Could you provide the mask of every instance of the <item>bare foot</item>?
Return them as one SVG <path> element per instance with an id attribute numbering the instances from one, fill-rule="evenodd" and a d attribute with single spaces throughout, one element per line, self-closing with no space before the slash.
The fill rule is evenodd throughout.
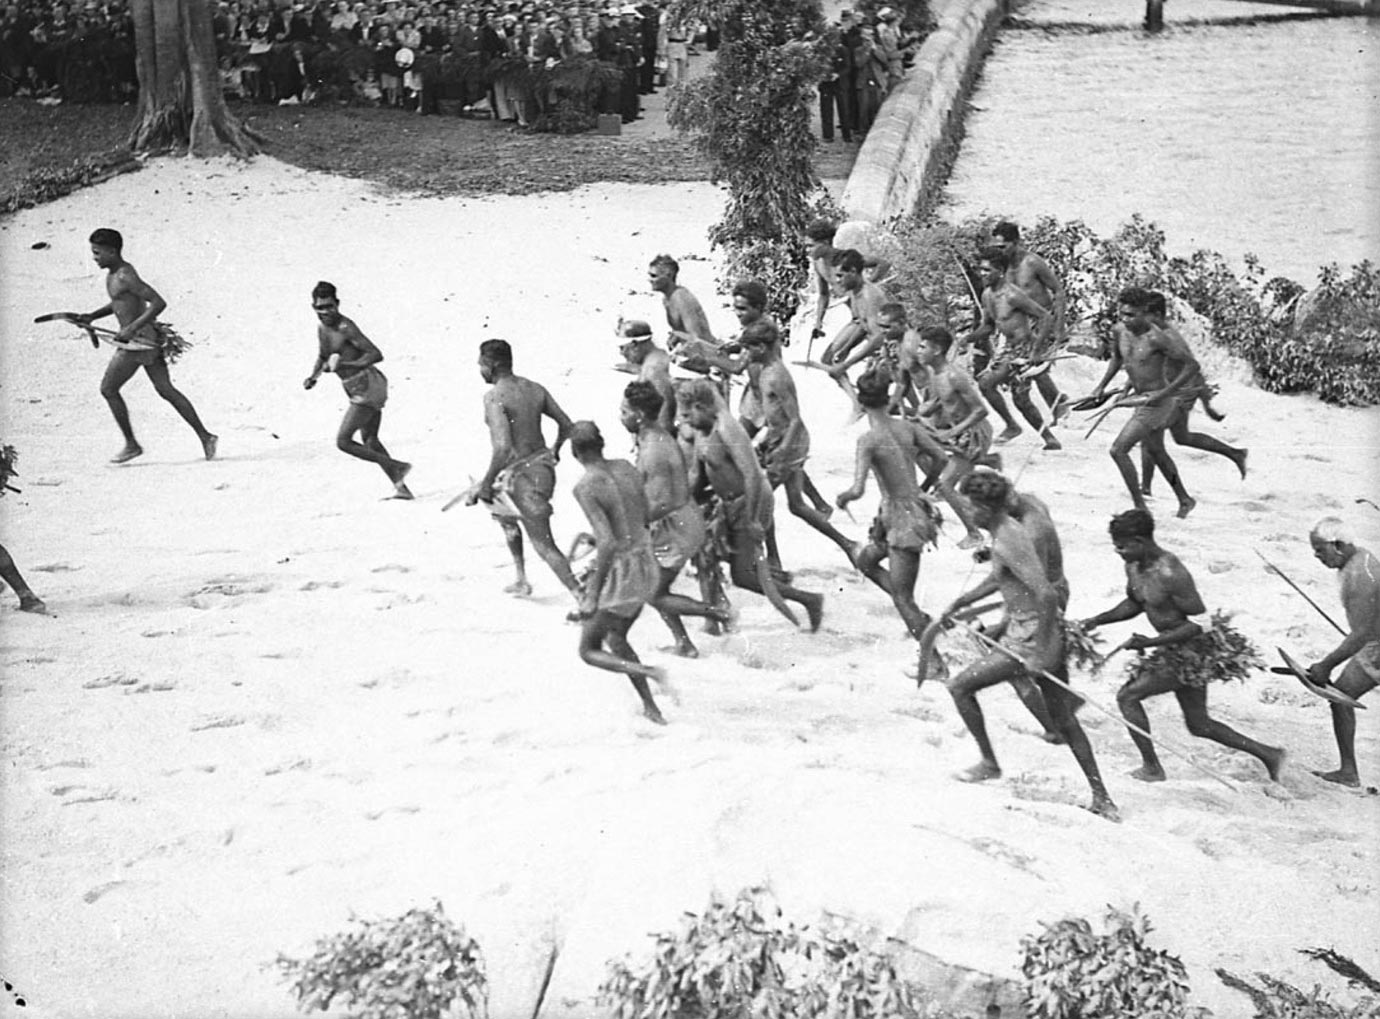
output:
<path id="1" fill-rule="evenodd" d="M 1162 768 L 1153 768 L 1143 765 L 1128 773 L 1129 776 L 1139 781 L 1150 783 L 1166 782 L 1166 775 Z"/>
<path id="2" fill-rule="evenodd" d="M 822 623 L 824 599 L 823 595 L 816 594 L 811 596 L 803 603 L 807 613 L 811 633 L 817 633 Z"/>
<path id="3" fill-rule="evenodd" d="M 958 543 L 958 548 L 962 550 L 974 549 L 980 547 L 983 543 L 984 539 L 981 533 L 977 532 L 970 532 L 965 538 Z"/>
<path id="4" fill-rule="evenodd" d="M 1022 433 L 1022 429 L 1018 426 L 1013 426 L 1008 427 L 996 436 L 993 443 L 1002 444 L 1008 442 L 1017 437 Z"/>
<path id="5" fill-rule="evenodd" d="M 1001 770 L 995 762 L 983 761 L 953 776 L 958 780 L 967 783 L 978 783 L 1002 777 Z"/>
<path id="6" fill-rule="evenodd" d="M 1064 447 L 1047 427 L 1041 433 L 1044 443 L 1043 449 L 1047 450 L 1060 450 Z"/>
<path id="7" fill-rule="evenodd" d="M 524 579 L 520 579 L 507 586 L 502 590 L 506 593 L 513 594 L 519 596 L 527 596 L 532 594 L 532 587 L 528 581 Z"/>
<path id="8" fill-rule="evenodd" d="M 1143 498 L 1153 498 L 1154 496 L 1151 488 L 1149 484 L 1142 484 L 1140 491 Z"/>
<path id="9" fill-rule="evenodd" d="M 203 448 L 204 456 L 207 461 L 214 460 L 217 453 L 218 439 L 217 435 L 208 433 L 201 441 Z"/>
<path id="10" fill-rule="evenodd" d="M 1280 779 L 1281 771 L 1287 757 L 1287 752 L 1282 748 L 1272 748 L 1267 758 L 1264 762 L 1271 781 L 1278 782 Z"/>
<path id="11" fill-rule="evenodd" d="M 1209 404 L 1204 407 L 1206 413 L 1213 422 L 1220 422 L 1224 420 L 1227 414 L 1218 411 Z"/>
<path id="12" fill-rule="evenodd" d="M 1108 795 L 1104 794 L 1099 796 L 1095 796 L 1093 802 L 1086 808 L 1094 814 L 1114 823 L 1119 823 L 1121 819 L 1118 809 Z"/>
<path id="13" fill-rule="evenodd" d="M 1312 772 L 1318 777 L 1329 782 L 1352 788 L 1360 788 L 1359 776 L 1355 771 L 1346 769 L 1339 769 L 1331 772 Z"/>
<path id="14" fill-rule="evenodd" d="M 664 670 L 658 667 L 652 667 L 648 673 L 648 678 L 657 685 L 659 692 L 666 697 L 679 708 L 682 702 L 678 689 L 673 685 Z"/>
<path id="15" fill-rule="evenodd" d="M 691 641 L 687 637 L 677 641 L 671 652 L 680 657 L 692 659 L 697 659 L 699 655 L 698 651 Z"/>
<path id="16" fill-rule="evenodd" d="M 668 724 L 666 720 L 656 705 L 650 703 L 644 706 L 643 716 L 655 724 L 664 726 Z"/>
<path id="17" fill-rule="evenodd" d="M 1181 519 L 1186 518 L 1197 505 L 1197 501 L 1190 496 L 1180 501 L 1178 510 L 1176 516 Z"/>
<path id="18" fill-rule="evenodd" d="M 47 614 L 47 609 L 44 602 L 31 592 L 21 595 L 19 607 L 21 611 L 29 612 L 39 614 Z"/>
<path id="19" fill-rule="evenodd" d="M 712 618 L 707 618 L 702 627 L 702 632 L 711 636 L 722 636 L 726 629 L 725 622 Z"/>
<path id="20" fill-rule="evenodd" d="M 1233 458 L 1238 468 L 1242 481 L 1247 477 L 1247 461 L 1249 449 L 1243 449 L 1239 451 L 1239 457 Z"/>
<path id="21" fill-rule="evenodd" d="M 109 461 L 113 464 L 123 464 L 139 456 L 144 452 L 140 446 L 132 443 L 126 446 Z"/>
<path id="22" fill-rule="evenodd" d="M 1057 425 L 1063 418 L 1067 416 L 1071 408 L 1071 402 L 1066 394 L 1060 393 L 1051 409 L 1053 424 Z"/>
<path id="23" fill-rule="evenodd" d="M 1067 739 L 1062 733 L 1052 730 L 1047 730 L 1041 733 L 1041 738 L 1046 742 L 1052 745 L 1067 745 Z"/>

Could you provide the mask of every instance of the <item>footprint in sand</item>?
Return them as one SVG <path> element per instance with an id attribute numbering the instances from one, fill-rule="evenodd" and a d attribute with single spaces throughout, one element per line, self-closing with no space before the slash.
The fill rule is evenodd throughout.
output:
<path id="1" fill-rule="evenodd" d="M 371 573 L 385 573 L 389 572 L 406 573 L 412 572 L 412 568 L 401 564 L 388 564 L 371 569 Z"/>
<path id="2" fill-rule="evenodd" d="M 317 581 L 313 580 L 305 583 L 298 589 L 301 591 L 312 591 L 320 589 L 337 589 L 345 585 L 343 581 Z"/>
<path id="3" fill-rule="evenodd" d="M 392 813 L 398 813 L 411 815 L 419 813 L 421 810 L 420 806 L 410 805 L 387 806 L 376 811 L 367 811 L 362 815 L 367 819 L 373 821 Z"/>
<path id="4" fill-rule="evenodd" d="M 306 771 L 312 769 L 312 760 L 305 758 L 294 758 L 268 767 L 263 772 L 265 776 L 272 776 L 292 771 Z"/>
<path id="5" fill-rule="evenodd" d="M 176 684 L 171 682 L 159 682 L 161 683 L 143 684 L 125 691 L 126 694 L 139 694 L 153 692 L 168 692 L 176 689 Z"/>
<path id="6" fill-rule="evenodd" d="M 102 676 L 82 684 L 82 689 L 100 689 L 113 686 L 132 686 L 139 683 L 139 679 L 120 672 Z"/>
<path id="7" fill-rule="evenodd" d="M 237 727 L 245 724 L 247 720 L 241 716 L 227 715 L 219 715 L 203 719 L 190 727 L 190 731 L 199 732 L 214 729 Z"/>
<path id="8" fill-rule="evenodd" d="M 82 898 L 85 903 L 89 904 L 93 904 L 109 892 L 124 885 L 129 884 L 129 882 L 121 880 L 117 880 L 104 883 L 89 890 L 83 894 Z"/>
<path id="9" fill-rule="evenodd" d="M 81 570 L 82 566 L 75 566 L 65 563 L 51 563 L 31 567 L 35 572 L 48 573 L 73 572 Z"/>

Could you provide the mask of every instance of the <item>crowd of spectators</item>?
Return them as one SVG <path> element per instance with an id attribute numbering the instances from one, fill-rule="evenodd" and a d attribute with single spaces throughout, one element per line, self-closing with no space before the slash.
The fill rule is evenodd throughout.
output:
<path id="1" fill-rule="evenodd" d="M 916 47 L 924 37 L 923 24 L 918 20 L 913 31 L 902 28 L 902 12 L 886 5 L 873 12 L 862 5 L 857 9 L 840 12 L 830 70 L 819 86 L 820 135 L 826 142 L 834 140 L 835 122 L 844 142 L 859 141 L 867 134 L 883 101 L 902 79 Z"/>
<path id="2" fill-rule="evenodd" d="M 0 98 L 14 95 L 57 96 L 81 102 L 124 102 L 137 96 L 133 27 L 127 0 L 94 0 L 29 2 L 0 6 Z"/>

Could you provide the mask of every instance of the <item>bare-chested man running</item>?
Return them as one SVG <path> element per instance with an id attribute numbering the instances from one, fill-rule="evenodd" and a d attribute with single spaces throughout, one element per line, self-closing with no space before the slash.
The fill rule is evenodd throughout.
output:
<path id="1" fill-rule="evenodd" d="M 669 349 L 674 352 L 680 344 L 692 339 L 701 339 L 717 346 L 717 341 L 700 302 L 689 289 L 678 283 L 679 266 L 677 261 L 668 254 L 658 254 L 649 265 L 649 278 L 651 289 L 661 294 L 670 331 Z"/>
<path id="2" fill-rule="evenodd" d="M 482 379 L 492 387 L 484 397 L 484 410 L 493 452 L 486 473 L 465 495 L 466 506 L 481 502 L 495 507 L 496 493 L 502 493 L 518 515 L 494 510 L 494 516 L 502 526 L 516 572 L 515 582 L 504 590 L 521 596 L 532 593 L 526 574 L 521 524 L 540 556 L 570 593 L 579 598 L 579 588 L 565 556 L 557 548 L 550 529 L 551 499 L 555 485 L 555 465 L 572 426 L 569 418 L 543 386 L 513 373 L 512 349 L 506 340 L 490 339 L 480 344 L 479 366 Z M 554 420 L 558 428 L 555 445 L 548 450 L 540 425 L 544 416 Z"/>
<path id="3" fill-rule="evenodd" d="M 652 548 L 659 568 L 659 581 L 650 599 L 675 639 L 675 653 L 683 657 L 698 658 L 698 652 L 687 634 L 680 617 L 689 616 L 728 621 L 729 612 L 671 592 L 671 587 L 686 563 L 699 553 L 707 538 L 702 510 L 691 498 L 687 469 L 680 445 L 662 424 L 663 410 L 661 393 L 648 381 L 635 381 L 626 386 L 620 413 L 624 427 L 637 438 L 637 469 L 644 483 Z"/>
<path id="4" fill-rule="evenodd" d="M 815 316 L 810 341 L 824 336 L 823 321 L 835 295 L 833 291 L 833 256 L 836 250 L 832 244 L 840 224 L 830 219 L 821 218 L 811 221 L 806 227 L 805 236 L 816 292 Z M 890 263 L 884 259 L 864 255 L 864 266 L 873 281 L 885 278 L 890 271 Z"/>
<path id="5" fill-rule="evenodd" d="M 851 321 L 834 338 L 821 356 L 821 362 L 829 368 L 829 374 L 852 397 L 852 385 L 846 374 L 848 369 L 872 356 L 883 344 L 884 338 L 879 319 L 883 307 L 894 302 L 886 289 L 864 277 L 865 261 L 861 253 L 853 249 L 836 250 L 833 256 L 833 289 L 846 302 L 852 314 Z"/>
<path id="6" fill-rule="evenodd" d="M 955 486 L 988 457 L 993 436 L 986 406 L 976 383 L 968 373 L 948 359 L 954 338 L 943 326 L 928 326 L 906 342 L 914 344 L 913 351 L 902 347 L 901 363 L 917 363 L 927 374 L 926 400 L 918 409 L 919 416 L 930 419 L 936 440 L 950 456 L 937 480 L 938 489 L 966 527 L 966 537 L 958 544 L 961 549 L 976 548 L 983 540 L 969 506 Z"/>
<path id="7" fill-rule="evenodd" d="M 1207 611 L 1189 571 L 1176 556 L 1160 547 L 1154 539 L 1154 519 L 1146 510 L 1136 509 L 1113 516 L 1109 530 L 1116 553 L 1124 560 L 1127 583 L 1125 599 L 1115 607 L 1082 621 L 1087 631 L 1109 623 L 1132 619 L 1144 612 L 1157 634 L 1152 637 L 1134 634 L 1125 646 L 1134 651 L 1152 650 L 1118 692 L 1117 699 L 1123 718 L 1149 733 L 1151 724 L 1141 703 L 1148 698 L 1172 692 L 1179 703 L 1189 733 L 1256 757 L 1265 767 L 1271 780 L 1277 781 L 1286 752 L 1251 739 L 1208 715 L 1205 670 L 1194 668 L 1194 658 L 1215 653 L 1203 626 L 1189 618 Z M 1128 730 L 1143 760 L 1130 776 L 1144 782 L 1161 782 L 1167 778 L 1150 739 L 1134 730 Z"/>
<path id="8" fill-rule="evenodd" d="M 1022 431 L 1007 408 L 999 387 L 1008 386 L 1017 409 L 1040 435 L 1046 449 L 1060 449 L 1061 445 L 1049 429 L 1063 408 L 1057 389 L 1051 398 L 1051 422 L 1046 423 L 1030 397 L 1031 382 L 1022 376 L 1030 361 L 1039 357 L 1052 323 L 1050 312 L 1008 279 L 1007 255 L 1003 249 L 994 246 L 981 250 L 979 264 L 986 283 L 982 298 L 982 316 L 978 327 L 962 341 L 961 348 L 991 338 L 992 352 L 990 363 L 977 380 L 983 396 L 1007 425 L 995 441 L 1004 443 L 1018 436 Z"/>
<path id="9" fill-rule="evenodd" d="M 831 525 L 827 516 L 806 503 L 804 465 L 809 456 L 810 435 L 801 415 L 795 383 L 782 358 L 780 331 L 774 322 L 764 318 L 747 327 L 738 338 L 752 365 L 750 388 L 756 388 L 764 425 L 753 438 L 771 490 L 784 486 L 790 512 L 836 544 L 853 564 L 857 545 Z M 767 538 L 771 559 L 775 564 L 780 562 L 773 527 L 768 527 Z"/>
<path id="10" fill-rule="evenodd" d="M 10 554 L 4 546 L 0 544 L 0 579 L 9 585 L 19 600 L 19 610 L 40 614 L 46 614 L 46 607 L 43 601 L 32 591 L 24 579 Z M 9 479 L 17 473 L 14 466 L 17 459 L 17 454 L 13 447 L 0 443 L 0 499 L 9 491 L 19 492 L 19 488 L 9 485 Z"/>
<path id="11" fill-rule="evenodd" d="M 1334 517 L 1326 517 L 1315 524 L 1309 536 L 1314 555 L 1325 566 L 1339 571 L 1340 595 L 1350 630 L 1338 646 L 1308 669 L 1308 679 L 1320 685 L 1331 685 L 1356 700 L 1375 687 L 1380 680 L 1380 560 L 1370 551 L 1358 545 L 1344 522 Z M 1315 773 L 1326 781 L 1357 788 L 1360 783 L 1355 751 L 1355 708 L 1334 704 L 1331 708 L 1334 732 L 1339 749 L 1340 765 L 1336 771 Z M 1335 683 L 1330 682 L 1332 672 L 1345 662 L 1342 674 Z"/>
<path id="12" fill-rule="evenodd" d="M 914 594 L 924 546 L 934 544 L 938 528 L 937 514 L 928 497 L 922 493 L 916 477 L 916 461 L 922 458 L 941 463 L 946 459 L 943 451 L 920 424 L 891 416 L 888 412 L 890 378 L 882 372 L 869 371 L 860 376 L 857 384 L 858 400 L 865 412 L 870 429 L 857 440 L 854 484 L 836 497 L 836 504 L 842 509 L 863 496 L 869 472 L 875 476 L 883 497 L 867 542 L 856 556 L 857 567 L 887 592 L 911 635 L 919 641 L 930 619 L 916 604 Z M 881 559 L 889 560 L 889 570 L 880 566 Z"/>
<path id="13" fill-rule="evenodd" d="M 1230 460 L 1236 465 L 1243 479 L 1246 474 L 1247 450 L 1235 448 L 1207 434 L 1189 431 L 1189 418 L 1196 403 L 1201 400 L 1209 413 L 1216 421 L 1222 418 L 1211 408 L 1210 399 L 1211 391 L 1200 368 L 1196 368 L 1182 388 L 1181 409 L 1169 425 L 1169 433 L 1177 445 L 1209 451 Z M 1163 294 L 1151 291 L 1146 315 L 1154 327 L 1183 343 L 1185 349 L 1190 349 L 1180 333 L 1167 319 L 1167 304 Z M 1142 445 L 1141 492 L 1149 497 L 1154 471 L 1154 459 L 1150 451 Z M 1182 367 L 1172 356 L 1166 359 L 1166 370 L 1171 376 L 1177 374 Z"/>
<path id="14" fill-rule="evenodd" d="M 645 717 L 658 725 L 666 722 L 651 694 L 647 679 L 664 683 L 664 674 L 659 668 L 643 665 L 629 644 L 626 635 L 656 587 L 657 569 L 647 529 L 646 506 L 642 478 L 628 461 L 603 458 L 604 441 L 594 422 L 580 421 L 570 427 L 571 451 L 586 471 L 574 488 L 574 496 L 585 513 L 594 533 L 597 558 L 580 599 L 579 615 L 583 625 L 578 649 L 582 661 L 594 667 L 627 675 L 641 700 Z"/>
<path id="15" fill-rule="evenodd" d="M 627 364 L 637 369 L 638 380 L 651 384 L 663 400 L 660 424 L 667 433 L 674 431 L 675 405 L 673 383 L 670 374 L 671 359 L 668 352 L 654 343 L 650 324 L 639 320 L 628 320 L 619 323 L 619 337 L 624 341 L 620 346 L 620 351 Z"/>
<path id="16" fill-rule="evenodd" d="M 1034 300 L 1050 313 L 1052 319 L 1049 330 L 1032 354 L 1038 360 L 1048 357 L 1064 340 L 1066 333 L 1067 295 L 1062 284 L 1045 259 L 1023 247 L 1018 226 L 1010 221 L 1001 221 L 993 229 L 992 243 L 1006 254 L 1008 281 Z M 1035 385 L 1048 406 L 1056 424 L 1066 414 L 1069 400 L 1057 387 L 1047 369 L 1034 377 Z"/>
<path id="17" fill-rule="evenodd" d="M 78 322 L 87 324 L 111 314 L 116 315 L 120 328 L 113 339 L 122 347 L 113 354 L 99 387 L 124 437 L 125 447 L 111 459 L 112 463 L 125 463 L 141 455 L 144 451 L 135 438 L 127 407 L 120 392 L 123 385 L 142 367 L 153 384 L 157 394 L 169 403 L 195 432 L 202 446 L 205 460 L 215 459 L 218 437 L 205 428 L 190 401 L 171 382 L 167 360 L 161 347 L 163 326 L 155 320 L 166 309 L 166 302 L 122 256 L 123 238 L 117 230 L 102 228 L 93 232 L 89 239 L 93 258 L 98 266 L 107 271 L 106 284 L 109 302 L 95 311 L 77 317 Z"/>
<path id="18" fill-rule="evenodd" d="M 1106 386 L 1124 366 L 1132 389 L 1144 398 L 1112 444 L 1110 452 L 1137 509 L 1147 508 L 1130 453 L 1138 443 L 1143 443 L 1179 500 L 1178 518 L 1186 517 L 1197 503 L 1186 491 L 1175 465 L 1164 447 L 1164 432 L 1180 412 L 1184 399 L 1196 399 L 1196 392 L 1186 397 L 1182 390 L 1198 372 L 1198 364 L 1182 338 L 1155 328 L 1148 319 L 1149 292 L 1139 287 L 1127 287 L 1117 297 L 1121 322 L 1105 374 L 1090 396 L 1099 400 Z M 1180 367 L 1172 376 L 1168 367 L 1171 362 Z"/>
<path id="19" fill-rule="evenodd" d="M 338 294 L 333 284 L 321 280 L 312 290 L 312 306 L 318 318 L 318 354 L 310 374 L 302 384 L 307 391 L 314 387 L 323 371 L 335 371 L 350 402 L 338 430 L 336 441 L 337 448 L 348 454 L 378 465 L 393 484 L 396 498 L 407 500 L 414 498 L 404 481 L 411 468 L 410 464 L 391 457 L 379 438 L 383 410 L 387 397 L 387 378 L 375 367 L 384 356 L 353 321 L 340 313 Z M 362 441 L 354 441 L 357 432 Z"/>
<path id="20" fill-rule="evenodd" d="M 761 547 L 773 519 L 772 495 L 765 474 L 755 457 L 749 438 L 708 380 L 696 380 L 681 384 L 677 391 L 678 419 L 695 431 L 695 456 L 704 469 L 707 480 L 719 499 L 723 538 L 731 553 L 730 570 L 734 585 L 765 596 L 767 592 L 759 581 L 757 570 Z M 812 632 L 818 630 L 823 618 L 823 596 L 794 588 L 783 582 L 774 585 L 781 596 L 805 607 Z"/>
<path id="21" fill-rule="evenodd" d="M 1001 640 L 1003 650 L 994 649 L 955 678 L 950 689 L 960 715 L 979 746 L 981 761 L 958 777 L 973 783 L 1001 777 L 976 694 L 985 688 L 1016 678 L 1029 675 L 1039 688 L 1057 732 L 1064 738 L 1093 791 L 1092 812 L 1116 820 L 1116 809 L 1101 780 L 1091 746 L 1074 713 L 1075 697 L 1049 677 L 1066 683 L 1068 675 L 1061 621 L 1060 595 L 1050 577 L 1029 528 L 1011 515 L 1012 491 L 1009 481 L 996 472 L 978 471 L 966 478 L 961 489 L 973 504 L 978 523 L 992 535 L 992 572 L 986 580 L 956 599 L 942 614 L 946 618 L 998 591 L 1005 602 L 1004 631 Z"/>

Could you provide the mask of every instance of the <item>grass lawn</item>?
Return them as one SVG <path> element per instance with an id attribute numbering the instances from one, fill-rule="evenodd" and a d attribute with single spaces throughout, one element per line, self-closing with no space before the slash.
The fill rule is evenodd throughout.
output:
<path id="1" fill-rule="evenodd" d="M 293 165 L 371 180 L 384 187 L 433 194 L 515 194 L 565 190 L 593 182 L 655 183 L 710 179 L 710 166 L 684 137 L 640 139 L 619 136 L 535 134 L 485 120 L 430 116 L 373 108 L 337 107 L 279 107 L 243 105 L 232 107 L 263 140 L 265 152 Z M 0 213 L 45 202 L 131 166 L 131 154 L 125 144 L 134 107 L 78 104 L 44 106 L 27 99 L 0 100 L 0 137 L 7 139 L 0 156 Z M 848 176 L 856 149 L 830 146 L 818 149 L 815 168 L 824 180 Z"/>

